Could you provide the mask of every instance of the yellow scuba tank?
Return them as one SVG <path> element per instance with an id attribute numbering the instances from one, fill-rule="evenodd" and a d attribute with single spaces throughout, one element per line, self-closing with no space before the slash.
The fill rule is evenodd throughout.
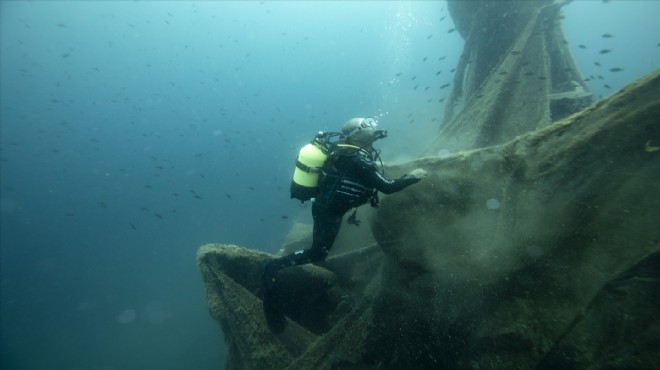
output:
<path id="1" fill-rule="evenodd" d="M 342 133 L 322 131 L 318 133 L 312 141 L 301 149 L 297 158 L 293 177 L 290 188 L 291 197 L 303 201 L 309 200 L 316 196 L 320 173 L 328 157 L 345 137 Z"/>
<path id="2" fill-rule="evenodd" d="M 322 149 L 319 143 L 316 140 L 304 146 L 299 152 L 297 159 L 292 182 L 291 183 L 291 198 L 295 198 L 304 201 L 314 198 L 318 184 L 320 172 L 328 156 Z"/>

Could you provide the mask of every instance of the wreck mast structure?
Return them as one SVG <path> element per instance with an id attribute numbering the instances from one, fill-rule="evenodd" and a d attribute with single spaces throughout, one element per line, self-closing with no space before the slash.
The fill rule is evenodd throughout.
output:
<path id="1" fill-rule="evenodd" d="M 444 117 L 437 136 L 426 154 L 433 155 L 443 150 L 456 151 L 484 147 L 503 143 L 518 135 L 538 129 L 583 109 L 593 102 L 592 95 L 576 65 L 563 33 L 561 7 L 568 1 L 460 1 L 454 0 L 447 3 L 457 30 L 465 41 L 464 49 L 456 68 L 453 82 L 454 86 L 445 106 Z"/>

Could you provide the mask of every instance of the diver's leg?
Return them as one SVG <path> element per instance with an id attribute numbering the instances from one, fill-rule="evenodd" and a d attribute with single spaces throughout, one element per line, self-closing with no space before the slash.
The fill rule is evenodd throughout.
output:
<path id="1" fill-rule="evenodd" d="M 309 263 L 314 263 L 324 261 L 334 242 L 340 229 L 343 214 L 337 214 L 326 208 L 314 204 L 312 212 L 314 220 L 312 245 L 309 249 L 297 251 L 285 256 L 268 261 L 263 269 L 264 273 L 273 277 L 282 268 Z"/>
<path id="2" fill-rule="evenodd" d="M 268 324 L 273 332 L 280 332 L 286 327 L 286 319 L 283 312 L 283 305 L 281 301 L 276 282 L 276 278 L 277 274 L 282 268 L 314 262 L 320 262 L 325 260 L 329 250 L 334 242 L 341 226 L 342 215 L 333 214 L 324 208 L 313 206 L 313 215 L 314 221 L 313 236 L 313 240 L 311 248 L 295 252 L 283 257 L 265 261 L 262 267 L 262 284 L 264 288 L 263 305 L 264 313 Z"/>

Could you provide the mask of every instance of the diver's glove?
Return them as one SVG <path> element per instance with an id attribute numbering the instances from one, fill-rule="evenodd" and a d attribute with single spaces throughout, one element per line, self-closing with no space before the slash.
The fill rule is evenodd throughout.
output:
<path id="1" fill-rule="evenodd" d="M 409 173 L 408 175 L 407 173 L 407 177 L 410 177 L 418 179 L 422 179 L 428 176 L 428 175 L 427 171 L 421 168 L 417 168 Z"/>

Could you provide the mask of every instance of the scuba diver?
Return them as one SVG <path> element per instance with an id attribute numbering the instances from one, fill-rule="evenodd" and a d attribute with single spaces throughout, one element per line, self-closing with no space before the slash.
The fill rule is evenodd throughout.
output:
<path id="1" fill-rule="evenodd" d="M 344 124 L 340 133 L 319 133 L 313 142 L 302 149 L 296 163 L 296 171 L 291 186 L 291 197 L 303 200 L 312 199 L 313 233 L 312 244 L 309 249 L 297 251 L 282 257 L 263 261 L 261 267 L 261 275 L 263 290 L 263 308 L 266 319 L 272 331 L 278 333 L 286 327 L 286 320 L 283 313 L 276 282 L 277 274 L 282 268 L 310 263 L 319 263 L 325 260 L 339 232 L 343 216 L 351 209 L 365 204 L 369 201 L 374 208 L 378 206 L 378 191 L 388 194 L 396 192 L 418 182 L 428 174 L 424 169 L 417 169 L 394 180 L 384 178 L 379 153 L 372 145 L 376 140 L 387 137 L 387 130 L 378 129 L 376 120 L 372 118 L 352 118 Z M 346 221 L 358 225 L 354 212 Z"/>

